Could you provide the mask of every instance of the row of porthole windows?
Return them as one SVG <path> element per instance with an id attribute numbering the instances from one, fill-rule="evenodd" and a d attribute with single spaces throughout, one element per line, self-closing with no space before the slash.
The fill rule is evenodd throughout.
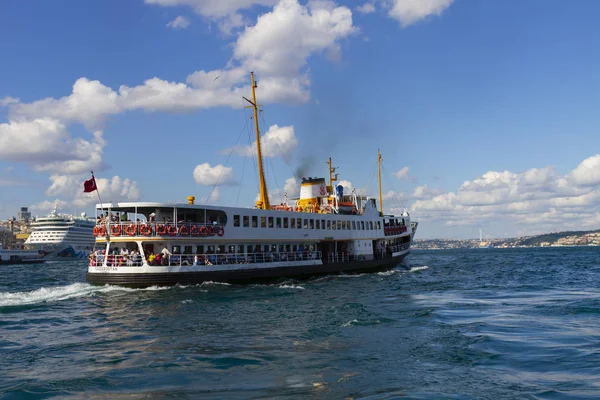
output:
<path id="1" fill-rule="evenodd" d="M 260 226 L 262 228 L 306 229 L 329 230 L 366 230 L 381 229 L 381 221 L 367 221 L 331 220 L 308 218 L 269 217 L 247 216 L 233 215 L 233 227 L 251 227 L 256 228 Z"/>

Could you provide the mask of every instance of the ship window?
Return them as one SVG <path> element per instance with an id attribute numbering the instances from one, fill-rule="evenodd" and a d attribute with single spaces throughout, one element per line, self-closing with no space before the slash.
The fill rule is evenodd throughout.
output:
<path id="1" fill-rule="evenodd" d="M 297 248 L 297 245 L 293 245 L 292 247 L 292 251 L 295 252 L 296 252 Z"/>
<path id="2" fill-rule="evenodd" d="M 314 223 L 314 219 L 310 219 L 309 222 L 309 228 L 311 229 L 315 229 Z"/>
<path id="3" fill-rule="evenodd" d="M 316 229 L 320 229 L 320 220 L 317 219 L 316 222 Z"/>
<path id="4" fill-rule="evenodd" d="M 349 230 L 350 230 L 350 221 L 346 221 L 346 229 Z"/>
<path id="5" fill-rule="evenodd" d="M 234 254 L 235 254 L 235 245 L 230 245 L 229 248 L 229 253 Z"/>
<path id="6" fill-rule="evenodd" d="M 276 220 L 276 228 L 281 228 L 281 217 L 277 217 Z"/>
<path id="7" fill-rule="evenodd" d="M 266 217 L 262 216 L 264 217 L 261 217 L 261 228 L 266 228 Z"/>
<path id="8" fill-rule="evenodd" d="M 283 219 L 283 228 L 288 228 L 288 219 L 289 218 L 285 217 Z"/>
<path id="9" fill-rule="evenodd" d="M 297 222 L 296 226 L 298 230 L 299 229 L 302 227 L 302 220 L 301 218 L 297 218 Z"/>
<path id="10" fill-rule="evenodd" d="M 305 228 L 303 229 L 308 229 L 309 225 L 308 227 L 308 219 L 304 219 L 303 221 L 304 223 L 303 227 Z"/>
<path id="11" fill-rule="evenodd" d="M 369 226 L 370 224 L 370 230 L 373 230 L 374 226 L 373 228 L 373 221 L 370 221 Z"/>
<path id="12" fill-rule="evenodd" d="M 274 218 L 272 217 L 268 217 L 268 226 L 269 228 L 273 228 L 274 226 Z"/>
<path id="13" fill-rule="evenodd" d="M 219 245 L 218 248 L 218 252 L 222 254 L 225 252 L 225 246 L 223 245 Z"/>
<path id="14" fill-rule="evenodd" d="M 255 228 L 258 226 L 258 217 L 256 216 L 252 216 L 252 227 Z"/>
<path id="15" fill-rule="evenodd" d="M 290 252 L 291 250 L 291 246 L 290 244 L 286 244 L 285 246 L 285 250 L 286 252 Z"/>
<path id="16" fill-rule="evenodd" d="M 354 221 L 352 221 L 352 230 L 356 230 L 356 222 Z"/>
<path id="17" fill-rule="evenodd" d="M 269 247 L 271 246 L 267 244 L 263 246 L 264 252 L 269 252 Z"/>
<path id="18" fill-rule="evenodd" d="M 239 227 L 240 225 L 240 215 L 234 215 L 233 220 L 233 226 L 235 227 Z"/>
<path id="19" fill-rule="evenodd" d="M 377 221 L 377 229 L 381 229 L 381 221 Z"/>
<path id="20" fill-rule="evenodd" d="M 249 217 L 247 216 L 243 216 L 243 227 L 249 227 Z"/>
<path id="21" fill-rule="evenodd" d="M 341 221 L 341 229 L 344 230 L 346 229 L 346 221 Z"/>
<path id="22" fill-rule="evenodd" d="M 215 247 L 213 245 L 209 245 L 208 244 L 206 253 L 209 254 L 214 254 L 215 252 Z"/>
<path id="23" fill-rule="evenodd" d="M 321 229 L 326 229 L 326 224 L 324 219 L 322 219 L 321 222 Z"/>
<path id="24" fill-rule="evenodd" d="M 337 224 L 337 230 L 341 230 L 342 228 L 342 221 L 339 221 L 338 219 Z"/>
<path id="25" fill-rule="evenodd" d="M 279 245 L 279 253 L 283 253 L 284 251 L 284 245 Z"/>
<path id="26" fill-rule="evenodd" d="M 361 228 L 359 229 L 364 230 L 365 229 L 364 222 L 365 221 L 360 221 Z"/>
<path id="27" fill-rule="evenodd" d="M 327 220 L 327 230 L 330 230 L 331 228 L 331 221 L 329 220 Z"/>
<path id="28" fill-rule="evenodd" d="M 184 249 L 184 254 L 192 254 L 192 246 L 185 246 Z"/>
<path id="29" fill-rule="evenodd" d="M 242 245 L 238 245 L 238 248 L 237 253 L 239 254 L 243 254 L 244 252 L 244 246 Z"/>
<path id="30" fill-rule="evenodd" d="M 253 246 L 251 245 L 247 245 L 246 248 L 247 254 L 252 254 L 253 252 Z"/>
<path id="31" fill-rule="evenodd" d="M 295 228 L 295 223 L 296 219 L 295 218 L 291 218 L 290 221 L 290 228 L 293 228 L 291 229 Z"/>

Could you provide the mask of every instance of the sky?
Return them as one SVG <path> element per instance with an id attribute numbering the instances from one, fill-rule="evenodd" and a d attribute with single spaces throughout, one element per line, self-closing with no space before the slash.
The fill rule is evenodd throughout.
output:
<path id="1" fill-rule="evenodd" d="M 34 215 L 46 215 L 56 202 L 63 213 L 94 213 L 98 193 L 83 193 L 83 184 L 93 170 L 103 202 L 132 201 L 183 202 L 195 195 L 197 204 L 253 207 L 258 191 L 254 123 L 242 97 L 251 97 L 250 70 L 256 73 L 258 102 L 263 105 L 259 118 L 268 188 L 273 203 L 298 196 L 301 176 L 327 177 L 327 159 L 331 157 L 342 185 L 364 195 L 377 195 L 377 149 L 382 151 L 383 204 L 386 214 L 408 211 L 419 224 L 418 238 L 477 238 L 481 229 L 486 238 L 512 237 L 553 231 L 600 229 L 600 25 L 596 24 L 600 3 L 594 0 L 564 1 L 396 0 L 346 1 L 260 0 L 47 0 L 0 1 L 0 209 L 0 219 L 16 216 L 21 206 L 28 206 Z"/>

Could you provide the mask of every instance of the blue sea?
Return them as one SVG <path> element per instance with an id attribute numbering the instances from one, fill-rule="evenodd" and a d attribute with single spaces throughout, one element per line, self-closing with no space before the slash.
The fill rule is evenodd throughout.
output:
<path id="1" fill-rule="evenodd" d="M 0 397 L 8 399 L 50 398 L 173 399 L 583 399 L 600 398 L 600 248 L 578 248 L 449 250 L 445 251 L 415 251 L 400 265 L 385 273 L 333 276 L 260 285 L 230 285 L 210 283 L 194 286 L 135 290 L 116 287 L 94 287 L 85 283 L 85 263 L 76 262 L 21 266 L 3 266 L 0 272 Z"/>

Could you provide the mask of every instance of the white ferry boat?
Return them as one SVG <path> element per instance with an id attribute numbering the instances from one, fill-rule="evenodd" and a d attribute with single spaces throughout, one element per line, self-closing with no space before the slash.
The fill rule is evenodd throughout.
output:
<path id="1" fill-rule="evenodd" d="M 2 243 L 0 243 L 0 265 L 5 264 L 24 264 L 41 263 L 45 261 L 40 253 L 36 251 L 31 250 L 17 249 L 8 249 L 3 247 Z"/>
<path id="2" fill-rule="evenodd" d="M 91 255 L 86 280 L 93 284 L 111 284 L 135 287 L 145 287 L 154 285 L 192 284 L 206 281 L 233 282 L 339 273 L 349 273 L 387 269 L 394 267 L 408 254 L 417 226 L 407 213 L 397 216 L 382 214 L 381 180 L 379 175 L 379 210 L 375 198 L 358 195 L 355 191 L 344 195 L 342 186 L 332 184 L 338 178 L 329 158 L 329 184 L 322 178 L 306 178 L 302 180 L 300 198 L 275 205 L 270 205 L 263 171 L 255 92 L 256 84 L 251 73 L 253 101 L 246 99 L 253 106 L 256 130 L 260 192 L 255 208 L 225 207 L 194 204 L 195 197 L 190 196 L 187 203 L 166 203 L 142 202 L 98 204 L 95 211 L 103 217 L 94 230 L 97 248 Z"/>
<path id="3" fill-rule="evenodd" d="M 51 213 L 45 217 L 39 217 L 30 225 L 32 232 L 25 242 L 26 247 L 31 250 L 41 251 L 45 259 L 54 260 L 69 260 L 86 259 L 94 247 L 94 237 L 93 233 L 95 225 L 95 219 L 87 218 L 84 212 L 80 217 L 69 215 L 58 214 L 56 206 Z"/>

